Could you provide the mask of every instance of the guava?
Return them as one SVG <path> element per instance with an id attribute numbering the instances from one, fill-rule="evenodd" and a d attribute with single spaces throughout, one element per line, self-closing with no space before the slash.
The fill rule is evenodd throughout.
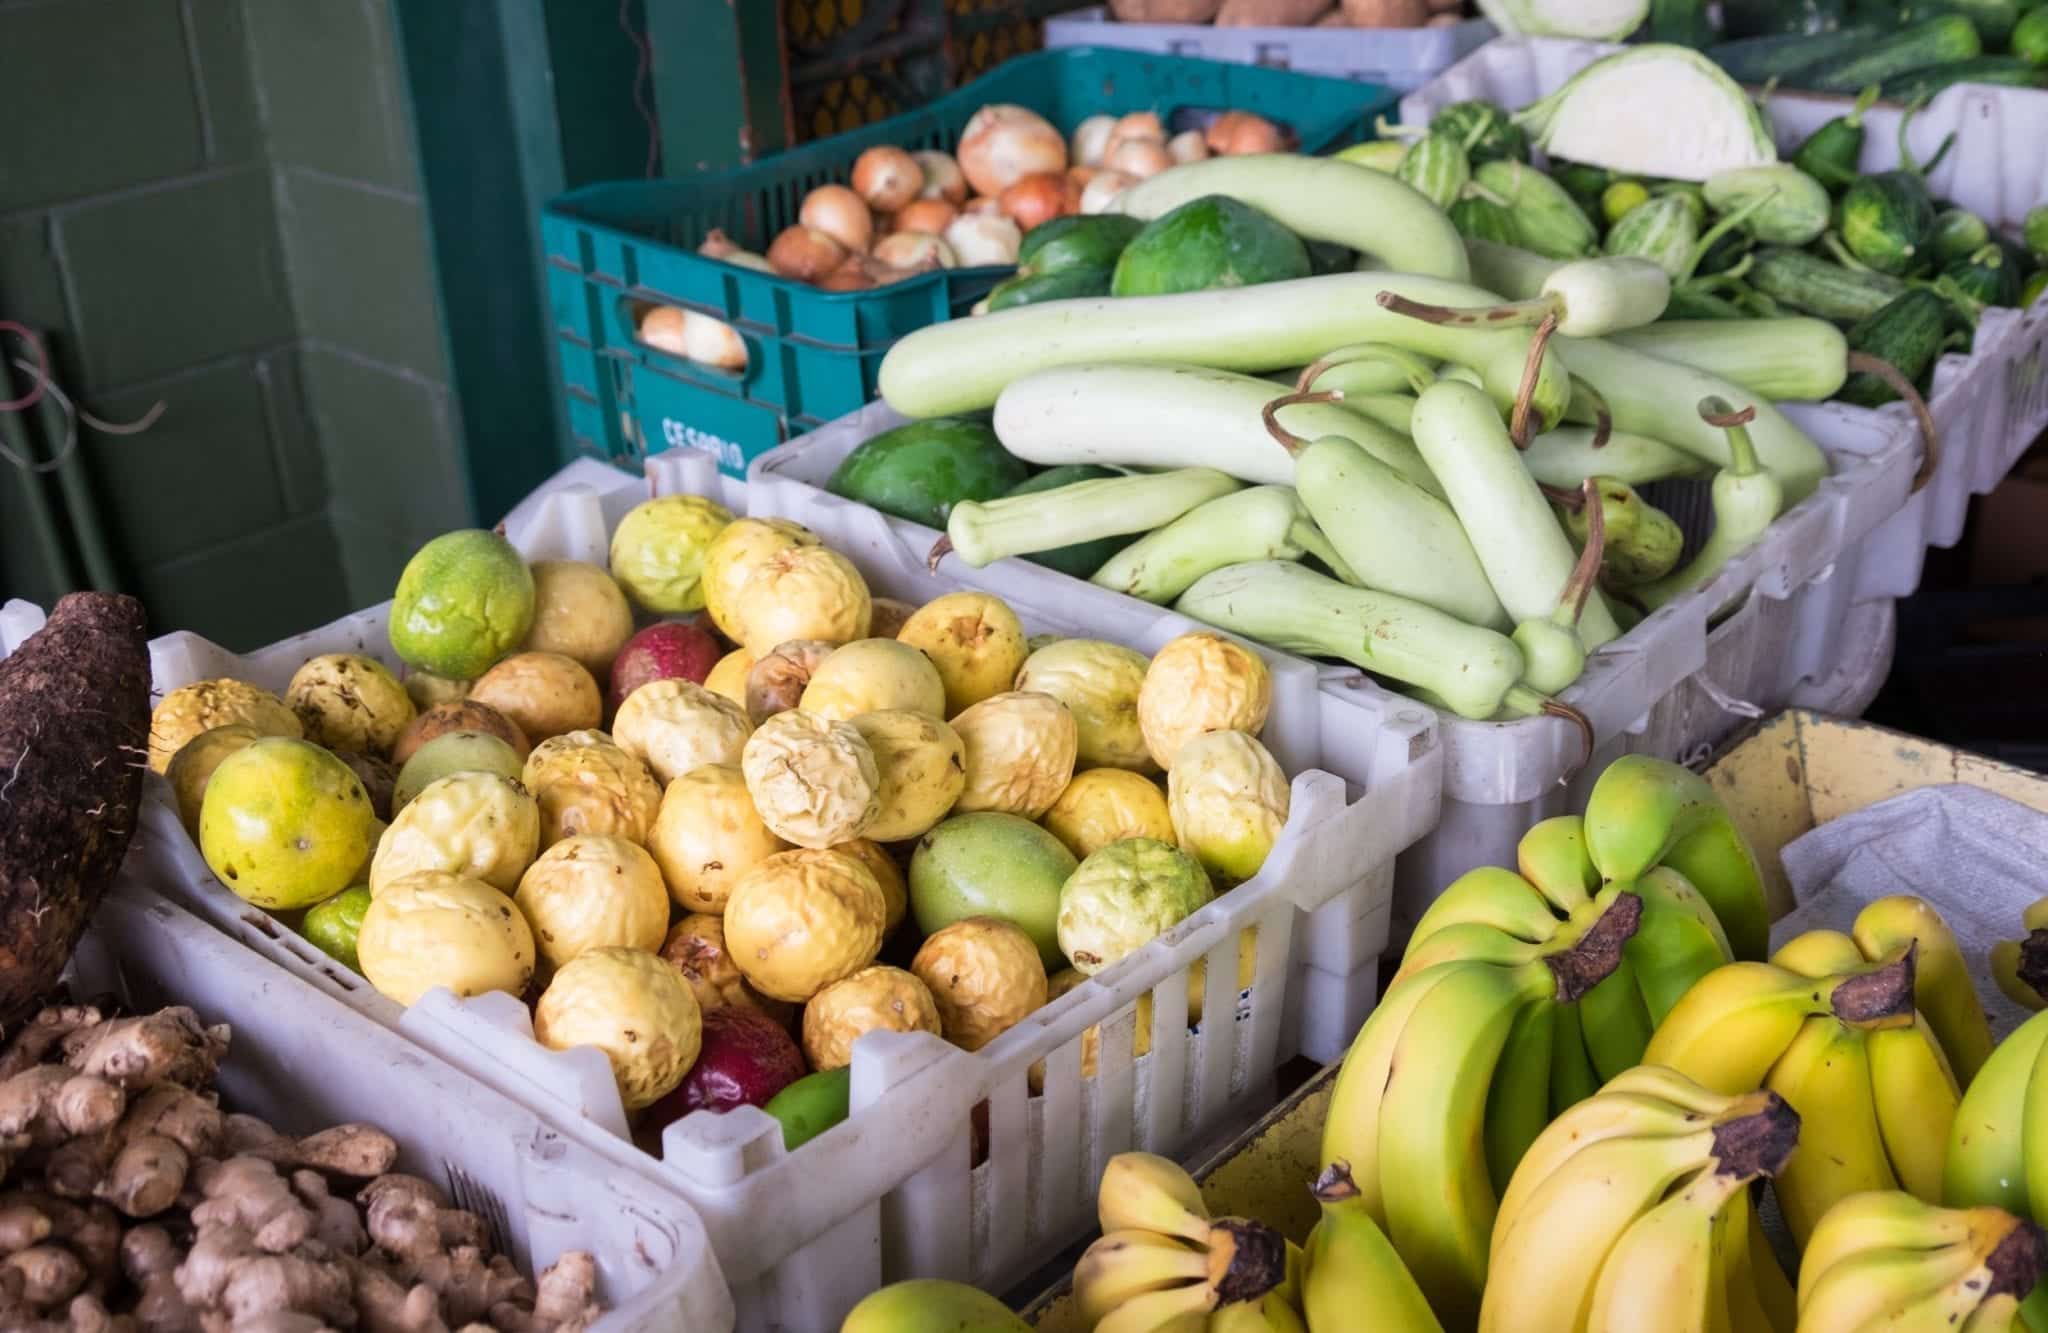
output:
<path id="1" fill-rule="evenodd" d="M 304 730 L 296 714 L 280 698 L 254 685 L 228 678 L 192 682 L 169 692 L 152 712 L 147 760 L 152 771 L 165 774 L 172 758 L 190 741 L 211 729 L 232 724 L 249 725 L 261 735 L 300 738 Z"/>
<path id="2" fill-rule="evenodd" d="M 722 529 L 735 520 L 730 511 L 713 501 L 698 496 L 668 495 L 646 500 L 627 513 L 614 531 L 610 546 L 610 573 L 636 605 L 655 614 L 690 613 L 705 608 L 702 574 L 706 550 Z"/>
<path id="3" fill-rule="evenodd" d="M 1290 789 L 1286 776 L 1261 742 L 1239 731 L 1214 731 L 1193 738 L 1182 745 L 1168 779 L 1169 810 L 1180 848 L 1196 857 L 1217 885 L 1226 889 L 1257 875 L 1284 827 L 1290 804 Z"/>
<path id="4" fill-rule="evenodd" d="M 254 741 L 220 761 L 207 783 L 200 814 L 200 849 L 211 870 L 237 895 L 259 907 L 277 911 L 303 908 L 346 889 L 368 854 L 375 814 L 363 784 L 339 757 L 307 741 L 271 737 Z"/>
<path id="5" fill-rule="evenodd" d="M 1055 835 L 1022 817 L 1000 812 L 980 812 L 952 816 L 921 837 L 910 861 L 909 882 L 911 909 L 921 931 L 928 935 L 964 918 L 983 916 L 1012 921 L 1032 939 L 1048 969 L 1058 966 L 1061 958 L 1056 930 L 1061 887 L 1080 863 Z"/>
<path id="6" fill-rule="evenodd" d="M 677 1086 L 695 1063 L 702 1043 L 702 1015 L 694 996 L 675 969 L 650 952 L 621 948 L 597 948 L 577 956 L 558 971 L 534 1008 L 534 1038 L 554 1050 L 594 1045 L 608 1056 L 625 1109 L 632 1112 L 658 1101 Z"/>
<path id="7" fill-rule="evenodd" d="M 390 612 L 389 635 L 392 647 L 406 663 L 441 677 L 475 679 L 525 639 L 534 618 L 534 586 L 531 572 L 520 554 L 507 540 L 489 531 L 470 529 L 442 534 L 419 548 L 402 571 Z"/>
<path id="8" fill-rule="evenodd" d="M 352 887 L 308 909 L 301 923 L 301 932 L 309 942 L 349 968 L 359 973 L 362 969 L 358 955 L 358 939 L 364 917 L 372 901 L 372 896 L 366 883 Z"/>
<path id="9" fill-rule="evenodd" d="M 948 1041 L 967 1050 L 979 1050 L 1048 1001 L 1047 971 L 1032 940 L 1019 927 L 1000 919 L 975 917 L 956 922 L 929 936 L 917 951 L 909 970 L 928 987 L 939 1013 L 942 1033 Z"/>
<path id="10" fill-rule="evenodd" d="M 1018 674 L 1014 689 L 1048 694 L 1065 704 L 1074 717 L 1077 733 L 1077 764 L 1088 768 L 1105 767 L 1147 772 L 1156 769 L 1139 724 L 1138 697 L 1150 663 L 1146 655 L 1114 643 L 1091 639 L 1061 639 L 1030 654 Z"/>
<path id="11" fill-rule="evenodd" d="M 476 731 L 455 731 L 441 734 L 421 745 L 399 770 L 392 796 L 392 811 L 397 814 L 428 786 L 442 778 L 461 772 L 486 772 L 509 778 L 520 778 L 523 767 L 519 754 L 499 736 Z"/>
<path id="12" fill-rule="evenodd" d="M 868 1032 L 878 1030 L 901 1032 L 921 1031 L 942 1035 L 940 1015 L 930 989 L 914 973 L 886 965 L 870 966 L 822 989 L 803 1008 L 802 1047 L 812 1069 L 822 1071 L 850 1065 L 854 1043 Z"/>
<path id="13" fill-rule="evenodd" d="M 1094 768 L 1077 773 L 1040 822 L 1082 859 L 1112 842 L 1143 836 L 1167 843 L 1177 840 L 1167 798 L 1151 778 L 1123 768 Z"/>
<path id="14" fill-rule="evenodd" d="M 1089 855 L 1068 879 L 1060 893 L 1057 924 L 1058 946 L 1075 968 L 1091 977 L 1147 944 L 1209 903 L 1215 894 L 1200 863 L 1176 847 L 1154 839 L 1136 838 L 1113 843 Z"/>
<path id="15" fill-rule="evenodd" d="M 915 611 L 896 634 L 899 640 L 923 651 L 933 662 L 943 682 L 948 718 L 987 698 L 1011 689 L 1015 676 L 1027 658 L 1027 644 L 1021 622 L 1008 605 L 992 594 L 963 591 L 942 595 Z"/>
<path id="16" fill-rule="evenodd" d="M 1053 805 L 1072 777 L 1076 762 L 1077 730 L 1072 712 L 1053 696 L 1033 692 L 1015 691 L 994 695 L 957 714 L 950 723 L 965 749 L 965 783 L 955 807 L 959 811 L 1000 810 L 1036 819 Z"/>

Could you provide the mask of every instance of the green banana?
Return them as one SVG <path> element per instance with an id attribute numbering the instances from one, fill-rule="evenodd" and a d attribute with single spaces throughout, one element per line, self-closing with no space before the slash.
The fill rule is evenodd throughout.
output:
<path id="1" fill-rule="evenodd" d="M 1518 843 L 1517 860 L 1521 876 L 1534 885 L 1555 910 L 1568 915 L 1586 905 L 1601 886 L 1600 875 L 1587 850 L 1581 816 L 1569 815 L 1545 819 L 1528 829 Z"/>
<path id="2" fill-rule="evenodd" d="M 1489 1089 L 1484 1121 L 1488 1175 L 1498 1188 L 1506 1185 L 1522 1155 L 1551 1119 L 1551 1082 L 1552 1048 L 1560 1013 L 1570 1011 L 1564 1006 L 1538 1001 L 1525 1005 L 1517 1015 Z"/>
<path id="3" fill-rule="evenodd" d="M 1945 1162 L 1942 1198 L 1951 1207 L 1993 1206 L 2023 1216 L 2034 1216 L 2029 1193 L 2029 1174 L 2024 1140 L 2029 1088 L 2048 1042 L 2048 1011 L 2028 1020 L 1998 1045 L 1963 1094 L 1956 1113 Z"/>
<path id="4" fill-rule="evenodd" d="M 1632 964 L 1625 953 L 1611 973 L 1584 994 L 1579 1005 L 1587 1048 L 1594 1066 L 1606 1080 L 1641 1062 L 1653 1029 L 1649 1011 L 1639 988 Z"/>
<path id="5" fill-rule="evenodd" d="M 1643 900 L 1643 916 L 1637 931 L 1623 949 L 1635 973 L 1652 1025 L 1661 1021 L 1699 977 L 1734 958 L 1727 937 L 1713 909 L 1677 871 L 1659 866 L 1629 887 Z"/>

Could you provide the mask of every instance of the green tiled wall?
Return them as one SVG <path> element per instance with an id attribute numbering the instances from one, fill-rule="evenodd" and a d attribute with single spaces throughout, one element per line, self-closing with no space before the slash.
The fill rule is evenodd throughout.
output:
<path id="1" fill-rule="evenodd" d="M 155 629 L 189 628 L 239 648 L 274 640 L 385 596 L 411 547 L 440 530 L 472 521 L 402 69 L 386 0 L 15 0 L 0 4 L 0 85 L 19 114 L 0 174 L 0 314 L 48 331 L 61 381 L 101 416 L 129 420 L 161 400 L 167 412 L 144 436 L 83 436 L 79 461 L 119 585 L 145 596 Z M 31 537 L 30 500 L 61 513 L 59 485 L 0 463 L 0 593 L 46 601 L 85 572 L 77 554 L 59 570 Z"/>

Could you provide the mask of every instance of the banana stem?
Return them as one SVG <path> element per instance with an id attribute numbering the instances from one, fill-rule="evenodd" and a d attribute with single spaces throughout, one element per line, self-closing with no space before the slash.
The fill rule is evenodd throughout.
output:
<path id="1" fill-rule="evenodd" d="M 1733 1116 L 1714 1125 L 1712 1155 L 1716 1161 L 1715 1175 L 1744 1182 L 1762 1176 L 1775 1177 L 1783 1170 L 1799 1143 L 1800 1119 L 1796 1111 L 1776 1092 L 1766 1091 L 1754 1095 L 1763 1103 L 1751 1113 Z"/>
<path id="2" fill-rule="evenodd" d="M 1918 940 L 1911 943 L 1896 957 L 1872 971 L 1851 976 L 1837 983 L 1830 997 L 1830 1008 L 1835 1017 L 1855 1028 L 1873 1030 L 1910 1026 L 1915 1012 L 1914 989 L 1916 977 Z"/>
<path id="3" fill-rule="evenodd" d="M 1568 949 L 1543 957 L 1555 980 L 1555 999 L 1560 1003 L 1574 1003 L 1613 973 L 1623 961 L 1624 947 L 1640 928 L 1643 908 L 1642 899 L 1632 892 L 1618 892 L 1598 919 Z"/>
<path id="4" fill-rule="evenodd" d="M 1329 391 L 1307 392 L 1298 391 L 1280 396 L 1267 403 L 1262 409 L 1262 420 L 1268 432 L 1291 456 L 1299 453 L 1310 442 L 1280 426 L 1276 415 L 1280 408 L 1299 403 L 1341 403 L 1345 394 L 1340 390 Z"/>
<path id="5" fill-rule="evenodd" d="M 2048 927 L 2031 930 L 2027 939 L 2021 943 L 2017 977 L 2044 999 L 2048 999 Z"/>

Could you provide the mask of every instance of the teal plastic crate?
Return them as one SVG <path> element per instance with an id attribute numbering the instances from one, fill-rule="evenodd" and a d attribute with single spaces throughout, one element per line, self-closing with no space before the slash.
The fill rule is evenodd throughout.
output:
<path id="1" fill-rule="evenodd" d="M 964 313 L 1012 270 L 1004 266 L 939 270 L 871 291 L 836 293 L 700 256 L 694 248 L 713 227 L 757 253 L 796 218 L 803 197 L 819 184 L 845 181 L 858 154 L 877 144 L 952 150 L 972 113 L 992 101 L 1025 105 L 1068 132 L 1089 115 L 1152 109 L 1174 130 L 1200 127 L 1225 110 L 1252 110 L 1292 129 L 1304 152 L 1325 152 L 1372 137 L 1375 117 L 1392 112 L 1399 94 L 1379 85 L 1257 67 L 1105 49 L 1077 48 L 1021 56 L 929 106 L 735 170 L 686 180 L 633 182 L 587 187 L 554 199 L 542 213 L 548 287 L 573 451 L 628 465 L 663 449 L 687 445 L 711 450 L 736 477 L 759 454 L 872 401 L 881 359 L 898 337 Z M 745 372 L 721 372 L 643 345 L 634 336 L 637 311 L 649 304 L 672 304 L 718 316 L 741 332 L 750 358 Z"/>

